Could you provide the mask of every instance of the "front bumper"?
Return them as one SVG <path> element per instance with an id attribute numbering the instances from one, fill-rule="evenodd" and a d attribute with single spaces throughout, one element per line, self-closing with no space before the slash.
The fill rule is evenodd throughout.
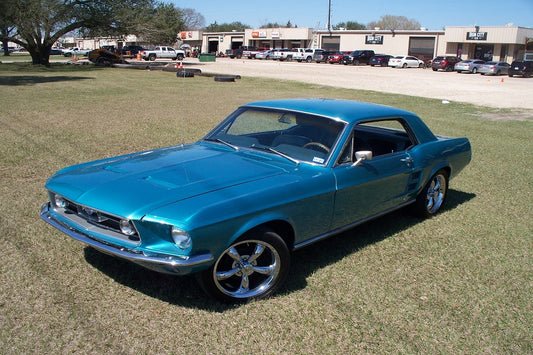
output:
<path id="1" fill-rule="evenodd" d="M 128 260 L 149 269 L 159 272 L 176 275 L 186 275 L 207 268 L 213 259 L 213 255 L 209 254 L 205 254 L 188 257 L 186 256 L 181 257 L 177 256 L 158 253 L 151 253 L 137 249 L 131 249 L 97 240 L 79 230 L 74 229 L 54 217 L 50 212 L 50 204 L 49 202 L 42 205 L 40 215 L 43 220 L 59 230 L 73 238 L 86 244 L 106 254 L 114 256 L 118 258 Z"/>

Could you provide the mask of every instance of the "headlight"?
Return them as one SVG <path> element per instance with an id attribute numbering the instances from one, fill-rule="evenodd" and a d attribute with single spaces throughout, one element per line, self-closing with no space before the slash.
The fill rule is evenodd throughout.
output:
<path id="1" fill-rule="evenodd" d="M 59 195 L 55 195 L 54 198 L 54 203 L 56 207 L 61 208 L 65 208 L 67 204 L 66 200 L 61 196 Z"/>
<path id="2" fill-rule="evenodd" d="M 120 222 L 120 228 L 122 233 L 128 236 L 134 235 L 136 232 L 136 231 L 131 221 L 127 219 L 121 219 Z"/>
<path id="3" fill-rule="evenodd" d="M 190 248 L 192 244 L 192 241 L 189 235 L 184 231 L 174 226 L 173 226 L 171 231 L 171 235 L 174 242 L 179 248 L 184 250 Z"/>

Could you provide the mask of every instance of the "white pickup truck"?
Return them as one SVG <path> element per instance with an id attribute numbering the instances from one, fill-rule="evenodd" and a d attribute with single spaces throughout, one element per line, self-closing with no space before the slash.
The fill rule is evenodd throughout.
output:
<path id="1" fill-rule="evenodd" d="M 182 60 L 185 56 L 185 52 L 182 50 L 175 50 L 173 47 L 159 46 L 153 49 L 149 50 L 142 50 L 141 55 L 144 60 L 148 60 L 153 61 L 157 58 L 169 58 L 173 60 Z"/>
<path id="2" fill-rule="evenodd" d="M 293 59 L 298 61 L 299 62 L 305 61 L 306 62 L 310 63 L 313 59 L 316 49 L 312 48 L 305 48 L 307 49 L 301 48 L 297 48 L 293 49 L 295 52 L 293 56 Z"/>

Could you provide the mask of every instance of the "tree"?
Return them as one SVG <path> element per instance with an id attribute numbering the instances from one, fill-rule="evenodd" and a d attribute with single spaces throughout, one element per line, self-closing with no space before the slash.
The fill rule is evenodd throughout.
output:
<path id="1" fill-rule="evenodd" d="M 136 33 L 135 29 L 154 9 L 154 0 L 1 0 L 11 6 L 12 12 L 8 16 L 0 13 L 0 23 L 7 22 L 14 28 L 10 32 L 0 31 L 0 40 L 13 42 L 25 48 L 31 55 L 33 64 L 49 65 L 49 52 L 54 43 L 62 36 L 79 29 L 88 33 L 104 33 L 111 35 Z"/>
<path id="2" fill-rule="evenodd" d="M 178 32 L 182 31 L 185 27 L 181 10 L 171 4 L 159 3 L 156 8 L 150 20 L 146 22 L 145 29 L 141 32 L 143 33 L 142 38 L 146 41 L 153 44 L 162 44 L 171 45 L 176 42 Z"/>
<path id="3" fill-rule="evenodd" d="M 270 22 L 263 25 L 259 28 L 297 28 L 297 26 L 295 25 L 293 26 L 290 20 L 284 25 L 279 24 L 281 23 L 275 22 Z"/>
<path id="4" fill-rule="evenodd" d="M 2 42 L 3 50 L 5 56 L 10 56 L 8 45 L 8 40 L 6 39 L 11 33 L 14 29 L 14 4 L 13 0 L 0 0 L 0 38 L 2 38 Z"/>
<path id="5" fill-rule="evenodd" d="M 366 26 L 357 22 L 353 21 L 348 21 L 346 22 L 342 22 L 338 24 L 333 27 L 334 30 L 338 30 L 342 28 L 348 30 L 362 30 L 366 29 Z"/>
<path id="6" fill-rule="evenodd" d="M 194 9 L 184 8 L 186 9 L 181 9 L 184 25 L 186 30 L 198 30 L 204 27 L 205 25 L 205 20 L 204 16 L 199 13 L 195 10 Z"/>
<path id="7" fill-rule="evenodd" d="M 421 26 L 419 22 L 413 19 L 408 19 L 403 16 L 383 15 L 378 22 L 370 22 L 367 26 L 368 29 L 373 29 L 377 27 L 381 29 L 390 30 L 410 30 L 419 29 Z"/>
<path id="8" fill-rule="evenodd" d="M 240 22 L 225 23 L 218 25 L 215 20 L 215 22 L 207 26 L 204 30 L 207 32 L 225 32 L 238 31 L 243 32 L 245 29 L 251 27 L 248 25 L 244 24 Z"/>

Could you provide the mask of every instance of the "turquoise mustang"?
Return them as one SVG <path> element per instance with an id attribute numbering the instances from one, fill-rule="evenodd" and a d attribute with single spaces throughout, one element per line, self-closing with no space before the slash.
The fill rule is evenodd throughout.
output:
<path id="1" fill-rule="evenodd" d="M 201 286 L 208 294 L 222 301 L 235 302 L 272 295 L 287 278 L 292 251 L 389 212 L 409 205 L 419 216 L 430 217 L 440 210 L 446 198 L 449 180 L 459 173 L 471 160 L 471 147 L 467 138 L 451 138 L 434 135 L 418 116 L 400 109 L 365 103 L 327 99 L 286 99 L 251 103 L 241 106 L 198 142 L 126 155 L 78 165 L 59 170 L 46 184 L 50 200 L 41 207 L 41 217 L 62 232 L 100 251 L 141 265 L 156 271 L 179 275 L 196 273 Z"/>

